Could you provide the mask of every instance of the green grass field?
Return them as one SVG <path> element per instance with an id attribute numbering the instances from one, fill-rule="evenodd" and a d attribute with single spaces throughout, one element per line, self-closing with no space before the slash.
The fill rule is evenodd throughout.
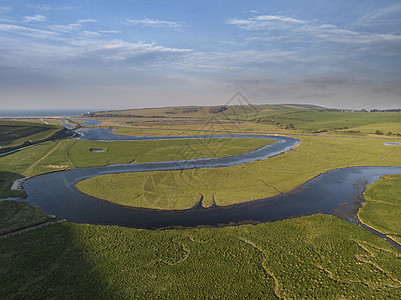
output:
<path id="1" fill-rule="evenodd" d="M 16 173 L 4 171 L 0 171 L 0 199 L 8 197 L 24 197 L 25 193 L 21 191 L 11 190 L 12 185 L 14 181 L 23 177 L 22 175 Z"/>
<path id="2" fill-rule="evenodd" d="M 36 207 L 33 207 L 23 202 L 18 202 L 10 200 L 0 201 L 0 235 L 38 224 L 42 223 L 49 219 L 49 216 Z"/>
<path id="3" fill-rule="evenodd" d="M 272 115 L 267 118 L 289 127 L 289 124 L 293 124 L 294 128 L 306 132 L 314 132 L 342 130 L 346 131 L 351 129 L 354 130 L 358 127 L 371 124 L 373 130 L 367 132 L 374 134 L 376 124 L 386 131 L 391 131 L 382 127 L 387 123 L 384 122 L 389 122 L 397 124 L 397 129 L 401 122 L 401 113 L 394 113 L 384 112 L 380 113 L 358 112 L 340 112 L 330 111 L 308 110 L 306 111 L 297 111 L 279 115 L 278 116 Z M 394 124 L 389 124 L 389 129 L 394 127 Z"/>
<path id="4" fill-rule="evenodd" d="M 401 122 L 389 122 L 385 121 L 387 122 L 381 122 L 373 124 L 364 125 L 357 127 L 352 128 L 354 129 L 348 130 L 344 130 L 344 132 L 351 131 L 360 131 L 361 133 L 368 134 L 375 134 L 377 130 L 383 133 L 383 135 L 387 135 L 390 133 L 394 134 L 398 134 L 401 133 Z"/>
<path id="5" fill-rule="evenodd" d="M 390 175 L 382 177 L 383 179 L 370 185 L 365 193 L 365 199 L 369 202 L 363 203 L 363 206 L 358 213 L 361 222 L 371 227 L 384 234 L 388 235 L 394 240 L 401 244 L 401 175 Z"/>
<path id="6" fill-rule="evenodd" d="M 55 125 L 48 125 L 42 122 L 36 121 L 32 122 L 24 121 L 16 121 L 0 120 L 0 150 L 5 153 L 7 150 L 26 145 L 48 139 L 62 129 L 62 127 Z"/>
<path id="7" fill-rule="evenodd" d="M 103 166 L 113 164 L 126 164 L 132 162 L 147 162 L 177 160 L 205 157 L 218 157 L 238 154 L 250 151 L 272 143 L 274 140 L 248 139 L 214 139 L 203 140 L 199 139 L 189 140 L 143 141 L 107 142 L 79 141 L 70 139 L 43 143 L 0 158 L 0 198 L 20 195 L 22 193 L 9 190 L 14 180 L 23 177 L 29 177 L 50 172 L 76 167 L 86 167 Z M 102 153 L 91 152 L 90 149 L 104 149 Z"/>
<path id="8" fill-rule="evenodd" d="M 401 256 L 399 251 L 386 241 L 358 226 L 328 215 L 306 217 L 266 224 L 207 229 L 151 231 L 126 228 L 63 223 L 0 242 L 0 260 L 2 280 L 0 287 L 0 297 L 4 299 L 19 298 L 47 298 L 160 299 L 172 298 L 177 299 L 209 298 L 292 299 L 399 299 L 401 295 Z"/>
<path id="9" fill-rule="evenodd" d="M 130 127 L 121 127 L 114 130 L 114 133 L 119 134 L 133 136 L 141 136 L 145 135 L 150 136 L 164 136 L 191 135 L 206 135 L 223 134 L 227 132 L 235 134 L 238 133 L 247 133 L 251 134 L 256 133 L 264 133 L 268 132 L 281 133 L 287 133 L 289 132 L 272 125 L 255 123 L 245 121 L 240 123 L 221 123 L 211 124 L 206 122 L 197 124 L 190 124 L 183 122 L 182 123 L 166 124 L 157 123 L 155 124 L 133 125 Z"/>
<path id="10" fill-rule="evenodd" d="M 203 205 L 207 207 L 212 205 L 214 200 L 220 206 L 251 201 L 273 196 L 283 192 L 287 192 L 320 174 L 336 168 L 356 166 L 401 166 L 401 147 L 395 146 L 389 147 L 382 144 L 387 140 L 361 138 L 319 137 L 302 137 L 302 143 L 294 150 L 269 159 L 236 166 L 223 168 L 176 171 L 149 172 L 105 175 L 92 178 L 78 184 L 79 188 L 88 194 L 120 204 L 139 207 L 166 209 L 186 209 L 195 205 L 203 194 Z M 156 185 L 158 193 L 170 196 L 150 201 L 146 193 L 149 182 L 163 183 Z"/>
<path id="11" fill-rule="evenodd" d="M 199 139 L 177 140 L 143 141 L 126 142 L 128 141 L 107 142 L 79 141 L 72 146 L 69 151 L 69 157 L 76 167 L 83 167 L 98 166 L 122 163 L 128 163 L 134 161 L 138 163 L 164 161 L 169 161 L 207 157 L 212 158 L 233 155 L 248 152 L 252 150 L 257 149 L 275 142 L 274 140 L 251 139 L 234 139 Z M 95 153 L 88 150 L 91 149 L 103 149 L 105 152 Z"/>
<path id="12" fill-rule="evenodd" d="M 386 135 L 390 132 L 396 135 L 401 133 L 401 112 L 352 112 L 321 109 L 312 109 L 298 105 L 262 105 L 246 106 L 227 106 L 227 110 L 217 113 L 210 113 L 210 107 L 174 107 L 117 111 L 95 113 L 98 118 L 105 118 L 110 121 L 115 120 L 131 125 L 151 127 L 155 126 L 169 128 L 175 127 L 183 130 L 187 129 L 204 130 L 215 126 L 214 130 L 229 130 L 234 131 L 251 129 L 255 130 L 280 132 L 284 130 L 301 133 L 319 133 L 341 135 L 374 135 L 378 129 Z M 136 129 L 120 129 L 116 132 L 131 135 L 143 135 L 145 131 Z M 227 125 L 228 121 L 235 122 L 234 126 Z M 148 135 L 158 134 L 148 130 Z"/>

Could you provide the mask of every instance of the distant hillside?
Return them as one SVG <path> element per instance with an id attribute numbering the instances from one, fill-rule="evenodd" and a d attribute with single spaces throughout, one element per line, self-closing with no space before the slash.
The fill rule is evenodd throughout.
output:
<path id="1" fill-rule="evenodd" d="M 208 117 L 218 117 L 233 116 L 234 114 L 245 113 L 245 120 L 249 117 L 256 117 L 257 114 L 268 111 L 290 111 L 302 109 L 326 109 L 320 106 L 307 104 L 282 104 L 280 105 L 231 105 L 209 106 L 188 106 L 166 107 L 132 109 L 118 110 L 102 111 L 84 114 L 85 117 L 127 118 L 194 118 L 196 119 Z"/>
<path id="2" fill-rule="evenodd" d="M 298 107 L 308 109 L 327 109 L 326 107 L 318 106 L 319 105 L 305 104 L 282 104 L 287 106 Z"/>
<path id="3" fill-rule="evenodd" d="M 0 153 L 6 152 L 18 148 L 22 146 L 26 146 L 43 141 L 48 140 L 60 138 L 72 135 L 69 131 L 61 126 L 51 125 L 41 123 L 33 122 L 22 121 L 6 120 L 0 120 Z"/>

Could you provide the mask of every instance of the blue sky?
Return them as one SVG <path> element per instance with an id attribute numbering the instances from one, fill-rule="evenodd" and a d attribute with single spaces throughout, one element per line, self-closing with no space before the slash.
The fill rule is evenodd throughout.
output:
<path id="1" fill-rule="evenodd" d="M 226 103 L 236 91 L 242 91 L 254 104 L 271 103 L 305 103 L 342 108 L 386 108 L 401 107 L 401 1 L 348 0 L 238 1 L 223 0 L 183 1 L 142 1 L 116 0 L 46 1 L 0 0 L 0 103 L 2 108 L 61 108 L 80 107 L 84 109 L 112 109 L 178 105 L 214 105 Z"/>

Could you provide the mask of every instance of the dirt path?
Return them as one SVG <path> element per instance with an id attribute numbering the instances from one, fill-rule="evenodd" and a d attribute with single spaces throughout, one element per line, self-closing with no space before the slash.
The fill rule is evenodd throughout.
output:
<path id="1" fill-rule="evenodd" d="M 24 175 L 27 176 L 29 176 L 30 171 L 42 161 L 48 157 L 58 149 L 62 141 L 59 141 L 54 147 L 38 160 L 31 165 L 24 171 Z"/>
<path id="2" fill-rule="evenodd" d="M 0 236 L 0 240 L 4 240 L 9 238 L 29 232 L 33 231 L 46 227 L 61 223 L 67 221 L 64 219 L 56 219 L 52 218 L 43 223 L 28 227 L 18 230 L 8 233 L 1 235 Z"/>

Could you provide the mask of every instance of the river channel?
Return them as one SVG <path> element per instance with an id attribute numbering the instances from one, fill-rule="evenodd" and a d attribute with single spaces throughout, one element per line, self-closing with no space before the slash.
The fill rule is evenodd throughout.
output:
<path id="1" fill-rule="evenodd" d="M 380 179 L 380 176 L 388 174 L 401 174 L 401 167 L 357 167 L 338 169 L 322 174 L 292 191 L 277 196 L 241 204 L 222 207 L 218 206 L 203 209 L 201 202 L 193 208 L 186 210 L 167 211 L 127 207 L 96 198 L 81 192 L 76 188 L 76 184 L 81 181 L 99 175 L 126 172 L 142 172 L 160 170 L 170 170 L 200 168 L 213 168 L 237 165 L 274 156 L 291 150 L 299 144 L 300 140 L 288 137 L 264 135 L 226 135 L 174 137 L 133 137 L 114 134 L 109 128 L 79 129 L 80 139 L 108 141 L 123 140 L 191 139 L 206 138 L 253 138 L 276 139 L 275 143 L 247 153 L 214 159 L 206 158 L 182 161 L 116 165 L 101 167 L 72 169 L 67 171 L 46 174 L 28 179 L 24 184 L 24 188 L 27 194 L 26 202 L 39 207 L 45 212 L 72 222 L 94 224 L 115 225 L 151 229 L 175 226 L 182 226 L 215 225 L 252 221 L 261 222 L 281 220 L 289 218 L 320 213 L 332 214 L 351 222 L 358 223 L 356 213 L 361 205 L 363 192 L 368 185 Z"/>

